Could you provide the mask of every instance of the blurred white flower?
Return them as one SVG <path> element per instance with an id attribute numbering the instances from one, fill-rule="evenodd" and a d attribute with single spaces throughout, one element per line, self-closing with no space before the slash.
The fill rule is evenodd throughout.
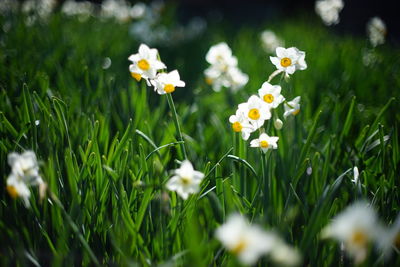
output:
<path id="1" fill-rule="evenodd" d="M 304 70 L 308 67 L 305 61 L 305 52 L 301 51 L 294 47 L 286 48 L 288 49 L 281 47 L 277 47 L 276 49 L 276 53 L 277 57 L 270 57 L 271 62 L 276 66 L 277 70 L 283 71 L 288 75 L 292 74 L 297 70 Z"/>
<path id="2" fill-rule="evenodd" d="M 353 257 L 357 264 L 362 262 L 365 260 L 370 244 L 380 238 L 381 230 L 382 228 L 378 221 L 375 211 L 365 202 L 356 202 L 347 208 L 333 219 L 331 223 L 322 230 L 322 238 L 333 238 L 340 242 L 342 242 L 349 256 Z"/>
<path id="3" fill-rule="evenodd" d="M 229 122 L 232 124 L 232 128 L 234 132 L 241 132 L 243 140 L 248 140 L 248 139 L 250 135 L 255 129 L 255 127 L 251 125 L 245 113 L 247 111 L 242 109 L 238 108 L 235 115 L 231 115 L 229 118 Z"/>
<path id="4" fill-rule="evenodd" d="M 285 109 L 284 116 L 285 118 L 291 115 L 297 115 L 300 111 L 300 102 L 301 98 L 302 97 L 298 96 L 293 99 L 294 100 L 288 101 L 288 102 L 284 104 L 284 111 Z"/>
<path id="5" fill-rule="evenodd" d="M 257 96 L 256 95 L 252 95 L 248 100 L 247 102 L 239 104 L 238 108 L 244 112 L 252 125 L 256 127 L 256 129 L 262 127 L 265 121 L 265 120 L 269 120 L 271 117 L 271 113 L 269 108 L 266 103 Z"/>
<path id="6" fill-rule="evenodd" d="M 280 266 L 296 266 L 301 264 L 302 258 L 300 252 L 296 249 L 288 245 L 282 240 L 278 238 L 274 246 L 274 248 L 271 252 L 271 258 L 274 262 Z"/>
<path id="7" fill-rule="evenodd" d="M 400 249 L 400 214 L 399 214 L 396 219 L 394 223 L 389 227 L 387 228 L 382 228 L 380 235 L 379 234 L 380 238 L 378 240 L 378 248 L 381 253 L 387 258 L 389 258 L 392 253 L 393 249 Z"/>
<path id="8" fill-rule="evenodd" d="M 94 7 L 92 3 L 88 1 L 77 2 L 74 0 L 68 0 L 63 3 L 63 4 L 61 8 L 61 12 L 69 16 L 82 16 L 83 18 L 87 18 L 91 15 L 92 15 L 94 11 Z"/>
<path id="9" fill-rule="evenodd" d="M 282 46 L 283 46 L 283 41 L 277 37 L 275 33 L 273 31 L 269 30 L 266 30 L 262 32 L 260 37 L 262 44 L 263 49 L 268 53 L 272 53 L 275 52 L 276 48 Z"/>
<path id="10" fill-rule="evenodd" d="M 106 0 L 102 3 L 101 8 L 101 15 L 106 18 L 114 18 L 121 22 L 124 22 L 129 21 L 130 17 L 130 5 L 126 2 L 123 0 Z"/>
<path id="11" fill-rule="evenodd" d="M 232 52 L 228 45 L 224 42 L 215 45 L 210 48 L 206 55 L 206 60 L 208 63 L 220 68 L 223 70 L 227 70 L 230 67 L 235 67 L 237 64 L 237 58 L 232 55 Z"/>
<path id="12" fill-rule="evenodd" d="M 184 87 L 186 83 L 180 80 L 180 76 L 177 70 L 174 70 L 168 73 L 161 73 L 157 75 L 155 79 L 151 81 L 151 82 L 155 88 L 158 94 L 163 95 L 161 94 L 171 93 L 175 91 L 175 87 Z"/>
<path id="13" fill-rule="evenodd" d="M 384 22 L 378 17 L 374 17 L 369 20 L 369 21 L 367 25 L 367 31 L 369 39 L 373 47 L 375 47 L 384 43 L 385 42 L 386 30 L 386 26 Z"/>
<path id="14" fill-rule="evenodd" d="M 282 129 L 283 125 L 283 123 L 279 118 L 274 121 L 274 125 L 275 129 L 279 130 Z"/>
<path id="15" fill-rule="evenodd" d="M 216 237 L 229 251 L 237 256 L 241 263 L 249 265 L 255 264 L 259 258 L 273 249 L 276 240 L 275 235 L 268 233 L 258 226 L 248 224 L 245 218 L 238 214 L 229 215 L 227 222 L 219 227 L 216 231 Z"/>
<path id="16" fill-rule="evenodd" d="M 130 16 L 135 19 L 137 19 L 141 18 L 145 15 L 147 7 L 145 3 L 141 2 L 137 2 L 130 10 Z"/>
<path id="17" fill-rule="evenodd" d="M 316 13 L 320 16 L 323 21 L 325 25 L 329 26 L 331 25 L 338 24 L 340 20 L 339 16 L 339 12 L 343 9 L 344 5 L 342 0 L 320 0 L 315 2 L 315 9 Z"/>
<path id="18" fill-rule="evenodd" d="M 185 201 L 191 193 L 193 194 L 198 192 L 200 188 L 200 184 L 203 178 L 204 178 L 204 174 L 198 171 L 194 170 L 192 165 L 189 160 L 184 160 L 181 164 L 179 169 L 174 170 L 174 176 L 167 182 L 166 186 L 168 190 L 172 191 L 176 191 L 178 195 L 180 195 Z"/>
<path id="19" fill-rule="evenodd" d="M 37 161 L 36 156 L 33 151 L 27 151 L 21 154 L 13 152 L 8 155 L 8 163 L 11 167 L 11 173 L 7 179 L 7 190 L 11 197 L 14 198 L 21 197 L 26 207 L 30 207 L 29 202 L 30 193 L 29 186 L 38 186 L 41 188 L 45 186 L 44 182 L 39 174 L 39 169 Z"/>
<path id="20" fill-rule="evenodd" d="M 239 68 L 235 67 L 228 68 L 227 75 L 230 84 L 226 87 L 230 87 L 232 91 L 236 91 L 246 85 L 249 79 L 248 75 L 242 72 Z"/>
<path id="21" fill-rule="evenodd" d="M 272 85 L 268 82 L 264 82 L 261 87 L 258 91 L 258 93 L 261 99 L 266 103 L 269 108 L 277 108 L 285 99 L 281 94 L 281 86 L 277 85 Z"/>
<path id="22" fill-rule="evenodd" d="M 250 142 L 250 146 L 253 147 L 260 147 L 263 152 L 264 153 L 265 153 L 270 149 L 277 149 L 277 143 L 279 139 L 279 137 L 269 136 L 265 133 L 262 133 L 259 137 L 258 139 L 254 139 Z"/>
<path id="23" fill-rule="evenodd" d="M 146 80 L 155 78 L 158 70 L 166 68 L 165 64 L 160 61 L 157 57 L 158 53 L 157 49 L 150 49 L 146 44 L 142 44 L 139 46 L 139 50 L 137 54 L 133 54 L 127 59 L 133 62 L 129 67 L 132 77 L 139 81 L 142 78 L 146 79 Z"/>

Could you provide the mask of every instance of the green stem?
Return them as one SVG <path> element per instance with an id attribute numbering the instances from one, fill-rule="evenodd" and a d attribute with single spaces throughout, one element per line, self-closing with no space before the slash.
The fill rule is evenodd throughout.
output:
<path id="1" fill-rule="evenodd" d="M 261 190 L 261 192 L 260 199 L 262 195 L 264 211 L 264 216 L 268 215 L 267 214 L 268 196 L 270 188 L 269 180 L 268 182 L 267 179 L 267 171 L 266 169 L 267 165 L 266 158 L 266 154 L 264 154 L 261 150 L 261 154 L 262 172 L 262 186 L 264 190 Z"/>
<path id="2" fill-rule="evenodd" d="M 179 141 L 183 141 L 180 143 L 181 151 L 185 159 L 187 159 L 187 156 L 184 142 L 178 119 L 177 113 L 176 110 L 172 96 L 170 93 L 166 93 L 168 104 L 173 113 L 173 117 L 176 130 L 178 134 L 179 140 Z"/>

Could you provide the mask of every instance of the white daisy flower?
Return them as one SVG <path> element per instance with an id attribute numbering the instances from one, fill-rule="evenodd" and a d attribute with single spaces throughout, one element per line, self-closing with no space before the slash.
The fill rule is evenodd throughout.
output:
<path id="1" fill-rule="evenodd" d="M 239 108 L 238 110 L 237 108 L 236 114 L 229 117 L 229 121 L 232 125 L 232 128 L 234 132 L 241 132 L 243 140 L 248 140 L 249 137 L 252 132 L 255 131 L 255 127 L 249 123 L 249 121 L 245 113 L 245 110 Z"/>
<path id="2" fill-rule="evenodd" d="M 356 263 L 360 263 L 364 261 L 366 257 L 370 243 L 376 240 L 379 236 L 381 227 L 375 212 L 366 202 L 356 202 L 347 208 L 333 219 L 333 221 L 326 227 L 322 230 L 322 237 L 327 238 L 333 238 L 342 243 L 349 256 L 353 257 Z"/>
<path id="3" fill-rule="evenodd" d="M 283 71 L 288 75 L 292 74 L 297 70 L 303 70 L 307 68 L 307 65 L 305 61 L 305 52 L 301 51 L 294 47 L 286 48 L 288 49 L 281 47 L 277 47 L 276 49 L 276 53 L 277 57 L 270 57 L 271 62 L 275 65 L 278 70 Z"/>
<path id="4" fill-rule="evenodd" d="M 259 137 L 258 139 L 254 139 L 250 142 L 250 146 L 253 147 L 260 147 L 263 152 L 264 153 L 265 153 L 270 149 L 277 149 L 277 142 L 279 139 L 279 137 L 275 137 L 273 136 L 271 137 L 266 134 L 267 133 L 262 133 Z"/>
<path id="5" fill-rule="evenodd" d="M 237 256 L 241 263 L 249 265 L 255 264 L 259 258 L 273 249 L 276 239 L 275 235 L 266 232 L 258 226 L 248 224 L 245 218 L 238 214 L 234 214 L 229 217 L 226 223 L 220 226 L 216 231 L 216 237 L 229 251 Z"/>
<path id="6" fill-rule="evenodd" d="M 373 47 L 375 47 L 384 43 L 385 42 L 386 30 L 386 26 L 384 22 L 378 17 L 374 17 L 369 20 L 369 21 L 367 25 L 367 31 L 369 39 Z"/>
<path id="7" fill-rule="evenodd" d="M 158 74 L 154 80 L 151 80 L 151 82 L 155 88 L 156 92 L 161 95 L 167 93 L 171 93 L 175 91 L 175 87 L 184 87 L 186 83 L 180 80 L 180 76 L 177 70 L 174 70 L 168 73 L 162 73 Z"/>
<path id="8" fill-rule="evenodd" d="M 298 96 L 293 99 L 293 100 L 288 102 L 284 104 L 284 111 L 285 109 L 284 116 L 285 118 L 291 115 L 297 115 L 300 111 L 300 102 L 301 98 L 302 97 Z"/>
<path id="9" fill-rule="evenodd" d="M 179 169 L 174 170 L 174 176 L 167 182 L 166 186 L 168 190 L 172 191 L 176 191 L 178 195 L 180 195 L 185 201 L 191 193 L 193 194 L 198 192 L 200 188 L 200 184 L 203 178 L 204 178 L 204 174 L 198 171 L 194 170 L 192 165 L 189 160 L 184 160 L 181 164 Z"/>
<path id="10" fill-rule="evenodd" d="M 29 199 L 30 195 L 29 186 L 39 186 L 41 189 L 46 186 L 39 174 L 39 169 L 37 161 L 36 156 L 33 151 L 27 151 L 22 154 L 20 154 L 13 152 L 8 155 L 8 162 L 11 167 L 11 173 L 7 179 L 7 190 L 11 197 L 14 198 L 21 197 L 26 207 L 29 207 Z"/>
<path id="11" fill-rule="evenodd" d="M 277 85 L 272 85 L 268 82 L 264 82 L 261 87 L 258 91 L 258 93 L 261 99 L 271 108 L 276 108 L 286 99 L 280 94 L 281 90 L 281 86 Z"/>
<path id="12" fill-rule="evenodd" d="M 257 96 L 256 95 L 252 95 L 248 100 L 246 103 L 239 104 L 239 109 L 243 111 L 246 115 L 252 125 L 256 127 L 257 129 L 261 127 L 264 124 L 265 120 L 269 120 L 271 117 L 271 113 L 269 108 L 266 103 Z"/>
<path id="13" fill-rule="evenodd" d="M 158 60 L 158 53 L 157 49 L 150 49 L 146 44 L 142 44 L 139 46 L 139 50 L 137 54 L 133 54 L 127 59 L 133 62 L 129 67 L 132 76 L 138 81 L 142 78 L 146 79 L 146 80 L 155 78 L 158 70 L 166 68 L 165 64 Z"/>
<path id="14" fill-rule="evenodd" d="M 320 16 L 325 25 L 329 26 L 331 25 L 338 24 L 340 20 L 339 16 L 339 12 L 343 9 L 344 5 L 342 0 L 319 0 L 321 1 L 316 1 L 315 5 L 315 9 L 316 13 Z"/>
<path id="15" fill-rule="evenodd" d="M 262 32 L 260 37 L 264 50 L 268 53 L 273 53 L 276 49 L 278 47 L 283 46 L 283 41 L 277 37 L 275 33 L 273 31 L 269 30 L 266 30 Z"/>

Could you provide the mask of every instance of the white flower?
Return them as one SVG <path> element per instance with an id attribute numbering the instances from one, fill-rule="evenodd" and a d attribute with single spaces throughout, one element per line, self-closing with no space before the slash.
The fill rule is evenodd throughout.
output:
<path id="1" fill-rule="evenodd" d="M 175 87 L 183 87 L 185 86 L 185 82 L 181 81 L 180 78 L 179 74 L 177 70 L 174 70 L 168 73 L 161 73 L 157 75 L 155 79 L 151 81 L 157 92 L 161 95 L 167 93 L 171 93 L 175 91 Z"/>
<path id="2" fill-rule="evenodd" d="M 288 102 L 284 104 L 284 111 L 285 109 L 284 115 L 285 119 L 287 116 L 293 115 L 297 115 L 300 111 L 300 102 L 301 98 L 302 97 L 298 96 L 297 97 L 293 99 L 294 100 Z"/>
<path id="3" fill-rule="evenodd" d="M 273 31 L 269 30 L 266 30 L 261 33 L 261 37 L 260 37 L 264 50 L 268 53 L 273 53 L 277 47 L 283 46 L 283 41 L 279 39 Z"/>
<path id="4" fill-rule="evenodd" d="M 270 57 L 271 62 L 275 65 L 278 70 L 283 71 L 287 74 L 287 75 L 292 74 L 297 70 L 303 70 L 307 68 L 307 65 L 305 61 L 305 52 L 301 51 L 294 47 L 286 48 L 288 49 L 281 47 L 277 47 L 276 49 L 276 53 L 277 57 Z"/>
<path id="5" fill-rule="evenodd" d="M 249 121 L 243 109 L 238 108 L 235 115 L 231 115 L 229 118 L 229 122 L 232 124 L 232 128 L 234 132 L 241 132 L 243 140 L 248 140 L 249 137 L 251 132 L 255 131 L 255 127 L 249 123 Z"/>
<path id="6" fill-rule="evenodd" d="M 274 122 L 274 125 L 275 129 L 279 130 L 282 129 L 283 123 L 280 119 L 276 119 Z"/>
<path id="7" fill-rule="evenodd" d="M 277 108 L 285 99 L 280 93 L 282 88 L 278 85 L 272 85 L 268 82 L 264 82 L 261 87 L 258 91 L 258 93 L 261 99 L 271 108 Z"/>
<path id="8" fill-rule="evenodd" d="M 40 186 L 41 188 L 45 185 L 39 173 L 39 168 L 37 162 L 36 155 L 31 151 L 27 151 L 22 154 L 20 154 L 13 152 L 8 155 L 8 162 L 11 167 L 11 173 L 7 179 L 7 190 L 11 197 L 14 198 L 21 197 L 26 207 L 29 207 L 29 202 L 30 192 L 28 186 Z"/>
<path id="9" fill-rule="evenodd" d="M 296 266 L 300 264 L 302 260 L 302 257 L 298 250 L 286 244 L 283 240 L 277 239 L 277 241 L 275 245 L 274 244 L 274 248 L 271 252 L 271 258 L 274 262 L 280 266 Z"/>
<path id="10" fill-rule="evenodd" d="M 381 228 L 378 241 L 378 248 L 381 253 L 387 258 L 390 257 L 391 254 L 394 247 L 398 249 L 400 248 L 400 214 L 399 214 L 396 219 L 394 223 L 389 227 Z"/>
<path id="11" fill-rule="evenodd" d="M 252 125 L 256 127 L 257 129 L 263 126 L 265 120 L 269 120 L 271 117 L 271 113 L 268 106 L 267 107 L 266 103 L 257 96 L 256 95 L 252 95 L 248 100 L 246 103 L 239 104 L 239 109 L 243 111 L 246 115 Z"/>
<path id="12" fill-rule="evenodd" d="M 232 67 L 228 69 L 227 74 L 230 84 L 226 87 L 230 87 L 232 91 L 236 91 L 246 85 L 249 79 L 248 75 L 242 72 L 239 68 L 235 67 Z"/>
<path id="13" fill-rule="evenodd" d="M 216 237 L 229 251 L 237 256 L 242 263 L 250 265 L 255 264 L 260 257 L 272 250 L 276 239 L 274 235 L 264 231 L 260 227 L 253 225 L 249 225 L 245 218 L 238 214 L 234 214 L 229 217 L 226 223 L 220 226 L 216 231 Z"/>
<path id="14" fill-rule="evenodd" d="M 328 26 L 336 24 L 338 24 L 340 20 L 339 16 L 339 12 L 343 9 L 344 5 L 342 0 L 319 0 L 321 1 L 316 1 L 315 5 L 315 9 L 316 13 L 320 16 L 324 23 Z"/>
<path id="15" fill-rule="evenodd" d="M 135 79 L 139 81 L 142 78 L 146 79 L 146 80 L 155 78 L 158 70 L 166 68 L 165 64 L 160 61 L 157 57 L 158 53 L 157 49 L 150 49 L 146 44 L 142 44 L 139 46 L 139 50 L 137 54 L 133 54 L 127 59 L 133 62 L 129 67 L 130 72 Z"/>
<path id="16" fill-rule="evenodd" d="M 232 52 L 228 45 L 224 42 L 222 42 L 215 45 L 210 48 L 206 55 L 206 61 L 211 64 L 217 66 L 222 69 L 227 69 L 230 67 L 236 67 L 237 65 L 237 58 L 232 55 Z"/>
<path id="17" fill-rule="evenodd" d="M 174 176 L 168 181 L 166 185 L 167 189 L 172 191 L 176 191 L 178 195 L 180 195 L 185 201 L 191 193 L 193 194 L 198 192 L 200 188 L 200 184 L 203 178 L 204 178 L 204 174 L 198 171 L 194 170 L 192 165 L 189 160 L 184 160 L 181 164 L 179 169 L 174 170 Z"/>
<path id="18" fill-rule="evenodd" d="M 222 87 L 229 87 L 230 84 L 224 72 L 223 72 L 218 68 L 212 65 L 204 71 L 204 74 L 206 78 L 206 83 L 210 85 L 212 85 L 213 90 L 217 92 L 219 92 L 220 91 Z"/>
<path id="19" fill-rule="evenodd" d="M 259 137 L 258 139 L 254 139 L 250 142 L 250 146 L 253 147 L 260 147 L 263 152 L 265 153 L 270 149 L 277 149 L 277 142 L 279 139 L 279 137 L 275 137 L 273 136 L 271 137 L 264 133 L 262 133 Z"/>
<path id="20" fill-rule="evenodd" d="M 326 227 L 322 230 L 322 237 L 326 237 L 333 238 L 340 242 L 342 242 L 349 256 L 353 257 L 356 263 L 361 263 L 366 258 L 368 250 L 369 244 L 374 241 L 379 237 L 381 227 L 378 221 L 375 211 L 365 202 L 356 202 L 347 208 L 334 218 L 334 220 Z"/>
<path id="21" fill-rule="evenodd" d="M 384 22 L 378 17 L 374 17 L 369 20 L 369 21 L 367 25 L 367 31 L 369 39 L 373 47 L 375 47 L 385 42 L 386 30 L 386 26 Z"/>

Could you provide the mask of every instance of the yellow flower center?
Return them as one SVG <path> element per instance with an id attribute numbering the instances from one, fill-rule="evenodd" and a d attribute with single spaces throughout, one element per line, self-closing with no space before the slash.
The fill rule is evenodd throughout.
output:
<path id="1" fill-rule="evenodd" d="M 10 196 L 15 199 L 16 198 L 17 198 L 19 194 L 18 193 L 15 187 L 14 186 L 8 185 L 6 188 Z"/>
<path id="2" fill-rule="evenodd" d="M 138 61 L 138 67 L 141 69 L 145 71 L 149 69 L 150 67 L 150 65 L 148 61 L 144 59 L 142 59 Z"/>
<path id="3" fill-rule="evenodd" d="M 261 141 L 260 142 L 260 147 L 264 148 L 268 148 L 269 145 L 267 141 L 263 140 Z"/>
<path id="4" fill-rule="evenodd" d="M 292 63 L 291 59 L 286 57 L 285 57 L 281 59 L 281 63 L 280 61 L 282 67 L 287 67 L 291 65 Z"/>
<path id="5" fill-rule="evenodd" d="M 366 246 L 368 241 L 368 237 L 363 231 L 357 230 L 351 235 L 349 242 L 359 247 L 364 247 Z"/>
<path id="6" fill-rule="evenodd" d="M 242 128 L 243 128 L 241 124 L 238 122 L 234 122 L 232 125 L 232 127 L 233 131 L 237 132 L 241 132 Z"/>
<path id="7" fill-rule="evenodd" d="M 171 84 L 166 84 L 164 87 L 164 91 L 167 93 L 171 93 L 175 91 L 175 86 L 174 86 Z"/>
<path id="8" fill-rule="evenodd" d="M 141 75 L 137 73 L 131 72 L 131 76 L 136 80 L 139 82 L 141 79 Z"/>
<path id="9" fill-rule="evenodd" d="M 274 100 L 274 96 L 271 94 L 266 94 L 265 96 L 264 94 L 263 100 L 268 103 L 272 103 Z"/>
<path id="10" fill-rule="evenodd" d="M 298 109 L 294 111 L 293 110 L 292 114 L 295 115 L 299 114 L 300 110 L 301 109 Z"/>
<path id="11" fill-rule="evenodd" d="M 253 120 L 256 120 L 260 118 L 260 114 L 258 109 L 254 108 L 255 109 L 251 109 L 248 114 L 248 117 Z"/>
<path id="12" fill-rule="evenodd" d="M 210 78 L 205 78 L 205 82 L 209 85 L 211 85 L 213 82 L 214 81 Z"/>
<path id="13" fill-rule="evenodd" d="M 181 181 L 183 185 L 189 185 L 191 183 L 191 179 L 192 178 L 183 176 L 182 178 L 181 176 Z"/>
<path id="14" fill-rule="evenodd" d="M 241 253 L 246 248 L 247 244 L 248 243 L 244 240 L 242 239 L 231 249 L 232 253 L 237 255 Z"/>

